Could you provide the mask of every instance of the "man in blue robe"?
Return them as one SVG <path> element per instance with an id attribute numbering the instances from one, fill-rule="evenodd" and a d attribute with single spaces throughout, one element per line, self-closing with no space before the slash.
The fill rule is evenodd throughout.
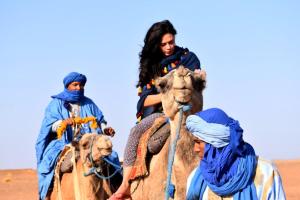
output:
<path id="1" fill-rule="evenodd" d="M 65 145 L 70 143 L 74 139 L 79 139 L 81 134 L 96 132 L 100 134 L 103 133 L 112 136 L 115 134 L 114 129 L 106 125 L 107 124 L 101 111 L 93 101 L 85 96 L 84 95 L 84 87 L 87 80 L 85 75 L 75 72 L 71 72 L 63 79 L 64 91 L 56 95 L 52 96 L 52 100 L 47 107 L 40 131 L 37 139 L 35 149 L 36 147 L 37 167 L 38 179 L 39 199 L 46 199 L 48 191 L 51 186 L 54 174 L 54 170 L 58 157 Z M 84 124 L 80 127 L 74 126 L 72 118 L 77 117 L 85 118 L 84 117 L 95 116 L 99 128 L 92 130 L 88 124 Z M 60 139 L 57 138 L 57 130 L 62 124 L 67 125 L 67 128 Z M 108 158 L 115 164 L 120 166 L 120 165 L 117 153 L 113 152 Z M 76 134 L 76 138 L 74 138 L 74 134 Z"/>
<path id="2" fill-rule="evenodd" d="M 194 151 L 198 153 L 201 159 L 200 163 L 196 169 L 192 171 L 188 179 L 187 186 L 187 200 L 202 200 L 217 199 L 240 200 L 285 200 L 285 194 L 279 172 L 272 162 L 263 159 L 255 154 L 254 148 L 243 140 L 243 131 L 238 122 L 227 115 L 223 110 L 216 108 L 211 108 L 189 116 L 186 121 L 187 129 L 193 134 L 195 143 L 194 147 Z"/>

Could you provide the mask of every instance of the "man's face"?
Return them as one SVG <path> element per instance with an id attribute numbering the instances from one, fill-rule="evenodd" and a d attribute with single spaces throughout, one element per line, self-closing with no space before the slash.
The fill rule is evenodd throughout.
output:
<path id="1" fill-rule="evenodd" d="M 173 54 L 175 49 L 175 36 L 172 34 L 170 33 L 166 33 L 168 34 L 163 35 L 160 46 L 162 52 L 165 56 L 169 56 Z"/>
<path id="2" fill-rule="evenodd" d="M 83 85 L 79 82 L 73 82 L 69 84 L 67 88 L 67 89 L 71 91 L 75 91 L 78 90 L 76 91 L 83 90 L 84 89 L 84 85 Z"/>
<path id="3" fill-rule="evenodd" d="M 203 141 L 197 138 L 194 138 L 194 151 L 199 155 L 200 159 L 203 159 L 204 154 L 205 146 L 206 143 Z"/>

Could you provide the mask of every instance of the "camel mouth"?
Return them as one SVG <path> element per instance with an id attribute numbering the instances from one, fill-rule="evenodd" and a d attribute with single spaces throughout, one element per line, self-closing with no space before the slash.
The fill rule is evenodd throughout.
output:
<path id="1" fill-rule="evenodd" d="M 191 101 L 192 97 L 192 91 L 189 89 L 186 88 L 182 89 L 174 89 L 174 96 L 176 101 L 182 104 L 185 104 Z"/>

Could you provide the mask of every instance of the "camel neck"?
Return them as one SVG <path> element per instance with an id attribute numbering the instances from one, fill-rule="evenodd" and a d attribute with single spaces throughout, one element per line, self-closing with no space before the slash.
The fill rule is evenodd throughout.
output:
<path id="1" fill-rule="evenodd" d="M 180 125 L 178 124 L 181 123 L 181 128 L 184 127 L 185 127 L 187 115 L 185 113 L 183 114 L 181 122 L 180 122 L 179 121 L 179 112 L 178 112 L 175 117 L 171 120 L 170 121 L 171 137 L 172 141 L 176 136 L 176 131 L 178 126 Z"/>

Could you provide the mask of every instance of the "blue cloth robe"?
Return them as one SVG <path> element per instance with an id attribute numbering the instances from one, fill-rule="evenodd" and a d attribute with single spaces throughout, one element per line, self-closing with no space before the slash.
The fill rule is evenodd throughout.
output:
<path id="1" fill-rule="evenodd" d="M 40 199 L 44 199 L 46 196 L 54 175 L 54 170 L 57 159 L 62 150 L 63 150 L 64 146 L 72 141 L 73 137 L 72 129 L 68 126 L 61 139 L 56 139 L 56 132 L 52 132 L 52 126 L 56 121 L 66 119 L 70 117 L 69 112 L 66 108 L 65 101 L 60 99 L 54 98 L 49 104 L 45 112 L 45 116 L 43 120 L 41 128 L 36 143 L 37 170 L 38 174 L 39 196 Z M 92 116 L 96 117 L 98 125 L 104 122 L 105 123 L 104 117 L 101 111 L 93 101 L 87 97 L 83 97 L 80 103 L 80 117 L 84 118 L 85 117 Z M 101 133 L 101 129 L 99 128 L 96 130 L 92 130 L 88 124 L 84 124 L 81 129 L 81 133 L 87 133 L 96 132 Z M 111 157 L 110 160 L 120 166 L 119 161 L 116 153 L 114 152 Z"/>
<path id="2" fill-rule="evenodd" d="M 286 198 L 282 182 L 279 171 L 276 167 L 272 162 L 259 157 L 257 163 L 256 171 L 253 180 L 256 192 L 257 198 L 261 200 L 285 200 Z M 207 186 L 202 185 L 198 184 L 198 192 L 199 196 L 202 196 L 202 200 L 207 200 L 219 198 L 221 197 L 216 194 Z M 187 192 L 189 192 L 190 188 L 195 186 L 192 183 L 193 179 L 196 179 L 195 175 L 197 170 L 201 170 L 199 166 L 193 170 L 188 179 L 187 184 Z M 232 195 L 230 196 L 226 196 L 226 200 L 234 200 L 234 196 Z M 185 200 L 199 200 L 195 194 L 195 198 L 189 197 Z M 246 198 L 240 195 L 240 199 L 244 200 Z M 201 182 L 204 184 L 204 181 Z"/>
<path id="3" fill-rule="evenodd" d="M 275 175 L 276 171 L 270 164 L 263 164 L 260 161 L 258 165 L 257 158 L 254 150 L 252 146 L 243 140 L 243 130 L 237 121 L 230 117 L 222 110 L 218 108 L 212 108 L 201 111 L 187 118 L 186 123 L 187 129 L 198 139 L 206 142 L 203 157 L 198 167 L 192 173 L 188 179 L 187 188 L 187 200 L 203 200 L 216 198 L 208 194 L 208 189 L 212 191 L 216 197 L 224 197 L 236 200 L 276 199 L 286 199 L 282 187 L 279 174 Z M 270 199 L 263 195 L 270 194 Z M 224 128 L 216 127 L 223 124 Z M 262 174 L 260 169 L 264 169 L 264 173 Z M 264 191 L 262 192 L 261 186 L 264 186 Z"/>

